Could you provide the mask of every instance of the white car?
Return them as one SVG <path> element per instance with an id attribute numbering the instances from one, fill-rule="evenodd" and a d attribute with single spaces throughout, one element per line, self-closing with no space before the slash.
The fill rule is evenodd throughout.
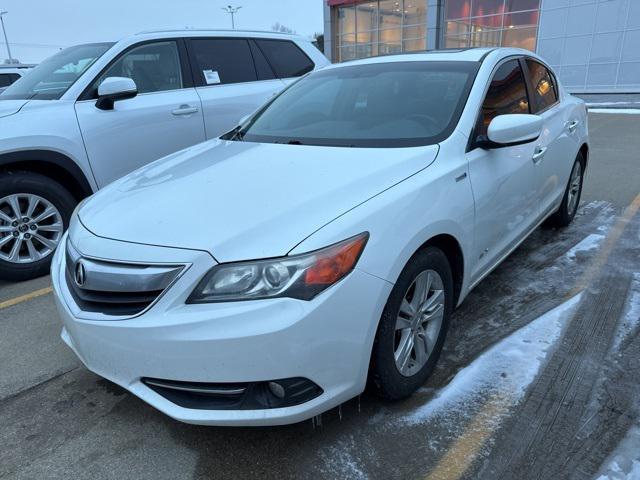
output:
<path id="1" fill-rule="evenodd" d="M 578 206 L 588 155 L 587 117 L 584 102 L 567 94 L 549 67 L 533 53 L 517 49 L 476 49 L 380 57 L 332 66 L 303 77 L 229 134 L 150 164 L 103 189 L 79 207 L 51 269 L 58 310 L 64 322 L 62 338 L 90 370 L 118 384 L 175 419 L 191 423 L 217 425 L 272 425 L 302 421 L 361 394 L 368 380 L 385 399 L 400 399 L 413 393 L 431 373 L 442 348 L 452 310 L 464 300 L 468 293 L 546 218 L 561 226 L 570 223 Z"/>
<path id="2" fill-rule="evenodd" d="M 24 280 L 48 272 L 52 254 L 59 242 L 77 202 L 116 179 L 158 158 L 218 136 L 235 127 L 241 118 L 253 112 L 297 77 L 329 63 L 309 39 L 285 34 L 238 31 L 204 31 L 185 30 L 145 33 L 131 36 L 115 44 L 105 43 L 75 46 L 53 56 L 31 71 L 29 75 L 10 86 L 0 97 L 0 279 Z"/>
<path id="3" fill-rule="evenodd" d="M 5 90 L 11 85 L 24 76 L 33 67 L 32 65 L 14 64 L 0 64 L 0 94 Z"/>

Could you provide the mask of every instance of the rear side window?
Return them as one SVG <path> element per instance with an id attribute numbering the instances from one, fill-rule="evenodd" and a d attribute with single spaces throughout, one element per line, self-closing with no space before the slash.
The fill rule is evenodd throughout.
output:
<path id="1" fill-rule="evenodd" d="M 254 41 L 250 41 L 251 52 L 253 57 L 257 74 L 259 80 L 268 80 L 275 79 L 276 77 L 264 55 Z"/>
<path id="2" fill-rule="evenodd" d="M 314 64 L 304 52 L 293 42 L 284 40 L 273 40 L 255 39 L 256 42 L 266 57 L 278 77 L 283 78 L 298 77 L 314 69 Z"/>
<path id="3" fill-rule="evenodd" d="M 7 87 L 13 83 L 11 78 L 11 74 L 0 74 L 0 88 L 5 87 Z"/>
<path id="4" fill-rule="evenodd" d="M 517 59 L 504 62 L 494 74 L 482 106 L 482 110 L 478 120 L 475 133 L 477 138 L 481 136 L 486 136 L 489 124 L 496 116 L 507 114 L 526 114 L 530 113 L 525 80 L 520 64 Z"/>
<path id="5" fill-rule="evenodd" d="M 557 102 L 558 98 L 556 86 L 553 77 L 545 66 L 531 59 L 527 59 L 526 62 L 529 72 L 531 84 L 533 88 L 532 108 L 533 114 L 546 109 Z"/>
<path id="6" fill-rule="evenodd" d="M 199 85 L 229 84 L 256 81 L 258 79 L 249 43 L 247 39 L 230 38 L 226 39 L 220 38 L 218 39 L 191 39 L 191 48 L 196 71 L 194 73 Z"/>

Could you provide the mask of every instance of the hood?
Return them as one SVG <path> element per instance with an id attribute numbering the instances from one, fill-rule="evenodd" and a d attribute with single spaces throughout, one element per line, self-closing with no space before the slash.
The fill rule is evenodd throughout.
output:
<path id="1" fill-rule="evenodd" d="M 371 149 L 269 144 L 215 140 L 201 144 L 148 165 L 113 183 L 97 193 L 80 209 L 79 216 L 86 228 L 99 236 L 123 241 L 208 251 L 220 262 L 283 256 L 305 238 L 342 214 L 426 167 L 435 160 L 439 146 L 407 148 L 381 148 Z"/>
<path id="2" fill-rule="evenodd" d="M 20 111 L 20 110 L 29 100 L 3 100 L 0 95 L 0 118 L 12 115 Z"/>

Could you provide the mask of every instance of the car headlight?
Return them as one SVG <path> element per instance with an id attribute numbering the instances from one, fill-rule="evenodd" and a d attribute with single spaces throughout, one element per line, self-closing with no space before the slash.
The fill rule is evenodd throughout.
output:
<path id="1" fill-rule="evenodd" d="M 272 259 L 222 264 L 213 267 L 200 282 L 188 299 L 186 303 L 207 303 L 283 297 L 310 300 L 327 288 L 340 280 L 353 270 L 367 242 L 369 234 L 365 232 L 356 236 L 322 249 L 303 254 Z"/>

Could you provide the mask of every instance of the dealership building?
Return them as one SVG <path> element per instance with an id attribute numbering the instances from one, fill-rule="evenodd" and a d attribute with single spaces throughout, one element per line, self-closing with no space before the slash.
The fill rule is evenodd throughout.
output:
<path id="1" fill-rule="evenodd" d="M 349 0 L 322 0 L 324 4 L 325 52 L 334 63 L 384 54 L 448 48 L 510 46 L 521 47 L 537 52 L 553 67 L 569 90 L 578 93 L 622 92 L 633 93 L 640 92 L 640 0 L 377 0 L 373 1 Z"/>

